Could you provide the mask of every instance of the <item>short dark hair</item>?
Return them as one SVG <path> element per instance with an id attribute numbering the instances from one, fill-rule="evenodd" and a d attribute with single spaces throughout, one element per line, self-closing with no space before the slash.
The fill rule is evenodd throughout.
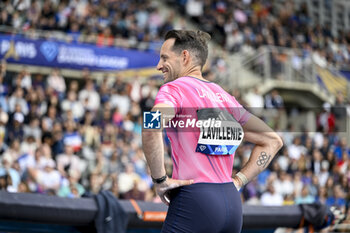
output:
<path id="1" fill-rule="evenodd" d="M 211 37 L 208 33 L 198 30 L 199 31 L 185 30 L 171 30 L 167 32 L 165 36 L 165 40 L 167 40 L 173 38 L 175 39 L 175 42 L 173 46 L 172 51 L 179 53 L 180 53 L 184 50 L 188 50 L 194 56 L 201 67 L 203 67 L 207 59 L 208 55 L 208 42 L 211 38 Z"/>

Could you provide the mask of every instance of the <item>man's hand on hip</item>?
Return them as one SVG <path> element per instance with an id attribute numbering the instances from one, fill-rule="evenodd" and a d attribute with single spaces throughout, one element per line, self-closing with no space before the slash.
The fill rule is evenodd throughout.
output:
<path id="1" fill-rule="evenodd" d="M 240 190 L 242 187 L 243 186 L 241 180 L 237 177 L 236 176 L 232 178 L 232 180 L 238 192 L 239 190 L 240 192 Z"/>
<path id="2" fill-rule="evenodd" d="M 183 186 L 189 185 L 194 183 L 194 181 L 192 180 L 177 180 L 169 178 L 167 178 L 163 183 L 159 184 L 156 183 L 154 184 L 156 189 L 157 194 L 159 195 L 163 203 L 167 204 L 168 206 L 170 202 L 169 191 L 178 187 Z"/>

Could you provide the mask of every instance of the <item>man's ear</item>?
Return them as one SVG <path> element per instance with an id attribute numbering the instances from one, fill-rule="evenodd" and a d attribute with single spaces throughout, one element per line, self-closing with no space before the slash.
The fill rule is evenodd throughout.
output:
<path id="1" fill-rule="evenodd" d="M 182 60 L 184 64 L 187 64 L 190 60 L 190 54 L 188 50 L 183 50 L 182 53 Z"/>

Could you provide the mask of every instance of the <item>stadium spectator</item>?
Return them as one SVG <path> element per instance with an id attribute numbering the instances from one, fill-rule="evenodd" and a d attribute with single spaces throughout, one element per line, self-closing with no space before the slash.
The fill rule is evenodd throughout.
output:
<path id="1" fill-rule="evenodd" d="M 24 121 L 24 115 L 20 112 L 14 112 L 11 118 L 12 120 L 12 124 L 8 124 L 7 132 L 7 142 L 9 143 L 14 141 L 17 139 L 21 141 L 23 140 L 24 133 L 22 124 Z"/>
<path id="2" fill-rule="evenodd" d="M 30 135 L 28 135 L 23 141 L 20 146 L 20 153 L 23 154 L 30 154 L 34 155 L 35 152 L 38 147 L 38 146 L 35 140 L 34 136 Z"/>
<path id="3" fill-rule="evenodd" d="M 302 182 L 303 175 L 302 177 L 302 172 L 300 171 L 296 171 L 294 174 L 293 181 L 294 195 L 295 197 L 299 197 L 301 195 L 302 189 L 304 185 L 303 180 Z"/>
<path id="4" fill-rule="evenodd" d="M 88 146 L 92 148 L 97 148 L 99 147 L 101 142 L 100 139 L 100 132 L 99 128 L 96 124 L 96 122 L 94 119 L 93 113 L 91 112 L 86 112 L 86 113 L 83 120 L 81 121 L 81 125 L 80 130 L 85 147 L 86 146 Z"/>
<path id="5" fill-rule="evenodd" d="M 57 111 L 56 107 L 52 106 L 50 106 L 47 111 L 47 113 L 43 118 L 42 116 L 41 126 L 44 132 L 51 132 L 53 128 L 55 121 L 61 121 L 61 120 L 57 112 Z"/>
<path id="6" fill-rule="evenodd" d="M 342 208 L 344 208 L 346 203 L 345 200 L 345 196 L 344 192 L 341 187 L 342 186 L 338 184 L 333 187 L 332 188 L 332 194 L 330 195 L 328 195 L 328 197 L 326 201 L 326 204 L 330 206 L 334 206 Z"/>
<path id="7" fill-rule="evenodd" d="M 271 92 L 272 93 L 265 96 L 265 104 L 266 108 L 268 108 L 279 109 L 284 107 L 284 103 L 282 98 L 279 94 L 277 90 L 274 90 Z"/>
<path id="8" fill-rule="evenodd" d="M 139 187 L 141 183 L 142 182 L 138 180 L 134 180 L 132 189 L 127 192 L 123 194 L 123 198 L 126 199 L 144 200 L 143 201 L 145 200 L 145 192 L 140 189 Z"/>
<path id="9" fill-rule="evenodd" d="M 108 168 L 108 160 L 104 155 L 102 151 L 103 150 L 98 149 L 95 154 L 96 158 L 96 160 L 95 161 L 91 161 L 88 168 L 91 173 L 94 173 L 99 174 L 105 181 L 107 178 L 109 173 Z"/>
<path id="10" fill-rule="evenodd" d="M 319 179 L 317 175 L 315 174 L 313 174 L 312 178 L 312 182 L 309 187 L 309 191 L 310 195 L 316 198 L 318 194 L 318 190 L 320 186 L 319 183 Z"/>
<path id="11" fill-rule="evenodd" d="M 9 190 L 9 188 L 12 184 L 11 176 L 9 174 L 5 174 L 1 176 L 0 177 L 0 190 L 10 191 Z"/>
<path id="12" fill-rule="evenodd" d="M 116 174 L 118 173 L 114 173 L 111 175 L 112 183 L 110 190 L 113 194 L 115 197 L 119 198 L 119 192 L 118 179 Z"/>
<path id="13" fill-rule="evenodd" d="M 333 112 L 336 122 L 336 130 L 339 131 L 344 129 L 345 127 L 346 129 L 346 119 L 347 113 L 346 106 L 343 94 L 340 91 L 336 96 L 336 100 L 334 105 L 332 109 L 332 114 Z"/>
<path id="14" fill-rule="evenodd" d="M 329 102 L 323 104 L 323 111 L 318 117 L 318 127 L 323 131 L 329 132 L 333 132 L 335 129 L 335 117 L 333 113 L 331 111 L 331 106 Z"/>
<path id="15" fill-rule="evenodd" d="M 108 47 L 113 46 L 114 42 L 114 39 L 111 33 L 111 29 L 109 27 L 105 27 L 107 28 L 104 28 L 102 33 L 100 33 L 97 37 L 96 45 L 99 47 L 107 46 Z"/>
<path id="16" fill-rule="evenodd" d="M 71 110 L 74 118 L 74 121 L 78 121 L 83 117 L 85 112 L 83 104 L 79 101 L 77 100 L 77 96 L 76 92 L 72 91 L 69 91 L 67 95 L 67 98 L 62 101 L 61 105 L 61 109 L 65 112 L 66 112 L 69 110 Z"/>
<path id="17" fill-rule="evenodd" d="M 33 118 L 28 124 L 24 125 L 23 129 L 24 133 L 24 137 L 34 136 L 33 137 L 37 144 L 39 144 L 41 140 L 42 131 L 41 131 L 39 119 L 35 118 Z"/>
<path id="18" fill-rule="evenodd" d="M 31 89 L 32 85 L 32 80 L 30 72 L 29 72 L 27 67 L 24 67 L 24 68 L 17 76 L 14 80 L 16 87 L 20 87 L 27 91 Z"/>
<path id="19" fill-rule="evenodd" d="M 122 197 L 124 197 L 125 194 L 133 189 L 136 184 L 141 180 L 140 176 L 136 173 L 135 173 L 133 164 L 130 163 L 126 165 L 125 172 L 123 172 L 119 175 L 118 179 L 119 177 L 118 184 L 119 182 L 118 188 L 119 186 L 119 192 Z"/>
<path id="20" fill-rule="evenodd" d="M 281 194 L 283 196 L 287 196 L 293 194 L 294 188 L 291 176 L 284 171 L 281 171 L 278 177 L 273 183 L 273 185 L 277 193 Z"/>
<path id="21" fill-rule="evenodd" d="M 187 1 L 177 0 L 178 6 L 180 13 L 184 14 L 195 21 L 203 30 L 210 32 L 214 39 L 227 50 L 231 52 L 242 52 L 247 55 L 253 55 L 251 48 L 258 50 L 262 45 L 270 45 L 294 48 L 296 52 L 293 56 L 292 62 L 298 70 L 302 68 L 302 64 L 306 64 L 312 61 L 321 67 L 325 67 L 330 64 L 339 67 L 349 64 L 349 37 L 345 32 L 341 32 L 337 35 L 332 35 L 330 28 L 328 26 L 312 25 L 308 12 L 307 4 L 303 3 L 298 7 L 290 1 L 287 1 L 281 10 L 269 1 L 230 1 L 226 0 L 220 1 L 209 0 L 204 2 L 198 1 Z M 276 56 L 277 65 L 272 65 L 272 68 L 278 68 L 278 64 L 283 61 Z"/>
<path id="22" fill-rule="evenodd" d="M 37 186 L 36 188 L 38 192 L 42 192 L 44 193 L 49 192 L 49 193 L 53 192 L 55 193 L 59 190 L 60 186 L 61 177 L 59 171 L 54 168 L 56 168 L 56 164 L 54 160 L 50 159 L 47 159 L 45 163 L 43 169 L 38 169 L 28 168 L 28 171 L 30 175 L 34 180 L 36 182 Z"/>
<path id="23" fill-rule="evenodd" d="M 322 156 L 321 152 L 317 149 L 314 149 L 312 153 L 313 158 L 312 156 L 311 168 L 314 174 L 318 175 L 319 173 L 320 175 L 321 170 Z"/>
<path id="24" fill-rule="evenodd" d="M 62 127 L 60 123 L 56 123 L 54 128 L 52 132 L 52 152 L 54 157 L 56 157 L 58 154 L 63 153 L 64 149 L 63 133 L 63 131 Z"/>
<path id="25" fill-rule="evenodd" d="M 309 187 L 305 185 L 302 189 L 301 194 L 301 196 L 297 197 L 295 200 L 295 204 L 309 204 L 314 203 L 315 200 L 313 196 L 311 195 L 310 195 L 309 191 Z"/>
<path id="26" fill-rule="evenodd" d="M 85 192 L 85 188 L 78 182 L 80 178 L 80 174 L 73 170 L 69 170 L 68 175 L 68 182 L 65 184 L 61 186 L 57 194 L 58 196 L 62 197 L 77 198 L 82 196 Z"/>
<path id="27" fill-rule="evenodd" d="M 15 169 L 11 167 L 11 158 L 8 156 L 4 156 L 2 159 L 2 167 L 0 167 L 0 180 L 2 176 L 3 182 L 2 187 L 9 192 L 16 192 L 18 191 L 18 187 L 20 183 L 21 180 L 20 175 Z M 0 189 L 1 191 L 1 186 Z M 1 180 L 0 182 L 1 184 Z"/>
<path id="28" fill-rule="evenodd" d="M 100 105 L 100 98 L 99 94 L 95 89 L 94 85 L 93 80 L 90 79 L 86 81 L 85 88 L 79 91 L 79 99 L 80 101 L 83 105 L 86 111 L 90 111 L 95 112 L 99 109 Z"/>
<path id="29" fill-rule="evenodd" d="M 11 113 L 16 112 L 21 112 L 25 115 L 27 115 L 29 111 L 27 103 L 25 99 L 24 98 L 24 92 L 22 88 L 21 87 L 17 87 L 13 94 L 10 97 L 8 101 L 8 103 L 9 109 Z"/>
<path id="30" fill-rule="evenodd" d="M 77 124 L 73 121 L 67 121 L 69 122 L 65 122 L 65 132 L 62 139 L 65 146 L 71 146 L 74 152 L 79 152 L 82 146 L 82 138 L 80 134 L 77 130 Z"/>
<path id="31" fill-rule="evenodd" d="M 338 161 L 342 159 L 343 158 L 343 154 L 345 154 L 345 157 L 350 157 L 350 148 L 348 144 L 347 146 L 346 138 L 344 137 L 342 138 L 341 138 L 338 145 L 336 145 L 333 152 L 336 157 Z"/>
<path id="32" fill-rule="evenodd" d="M 118 157 L 118 152 L 114 151 L 112 155 L 108 164 L 108 174 L 120 174 L 123 169 L 123 166 L 121 160 L 119 155 Z M 113 182 L 117 182 L 117 181 L 113 179 Z M 118 189 L 118 195 L 119 193 L 119 187 Z M 117 185 L 118 187 L 118 184 L 114 184 Z"/>
<path id="33" fill-rule="evenodd" d="M 306 148 L 301 144 L 301 140 L 300 137 L 295 137 L 292 144 L 288 147 L 288 154 L 290 158 L 291 159 L 296 161 L 300 159 L 303 153 L 304 156 L 306 152 Z"/>
<path id="34" fill-rule="evenodd" d="M 267 185 L 267 189 L 266 192 L 263 193 L 261 197 L 261 203 L 262 205 L 271 206 L 281 206 L 283 202 L 283 198 L 282 195 L 276 192 L 274 187 L 272 183 L 271 183 Z"/>
<path id="35" fill-rule="evenodd" d="M 52 88 L 57 95 L 58 95 L 60 99 L 63 99 L 65 94 L 66 88 L 65 80 L 64 79 L 60 74 L 58 69 L 53 69 L 50 75 L 50 76 L 47 77 L 47 88 Z"/>
<path id="36" fill-rule="evenodd" d="M 91 173 L 89 177 L 89 180 L 88 185 L 89 183 L 88 192 L 90 194 L 98 194 L 102 189 L 102 181 L 103 183 L 102 177 L 98 176 L 100 175 L 96 173 Z"/>
<path id="37" fill-rule="evenodd" d="M 252 113 L 258 116 L 261 116 L 263 108 L 264 108 L 264 99 L 262 95 L 260 95 L 258 89 L 256 85 L 254 88 L 245 95 L 244 99 L 247 104 L 247 106 Z"/>

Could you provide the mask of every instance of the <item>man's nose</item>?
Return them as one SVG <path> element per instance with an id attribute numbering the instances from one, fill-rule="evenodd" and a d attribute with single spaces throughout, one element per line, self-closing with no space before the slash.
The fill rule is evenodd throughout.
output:
<path id="1" fill-rule="evenodd" d="M 156 70 L 161 70 L 162 69 L 162 65 L 161 61 L 159 61 L 156 68 L 158 69 Z"/>

